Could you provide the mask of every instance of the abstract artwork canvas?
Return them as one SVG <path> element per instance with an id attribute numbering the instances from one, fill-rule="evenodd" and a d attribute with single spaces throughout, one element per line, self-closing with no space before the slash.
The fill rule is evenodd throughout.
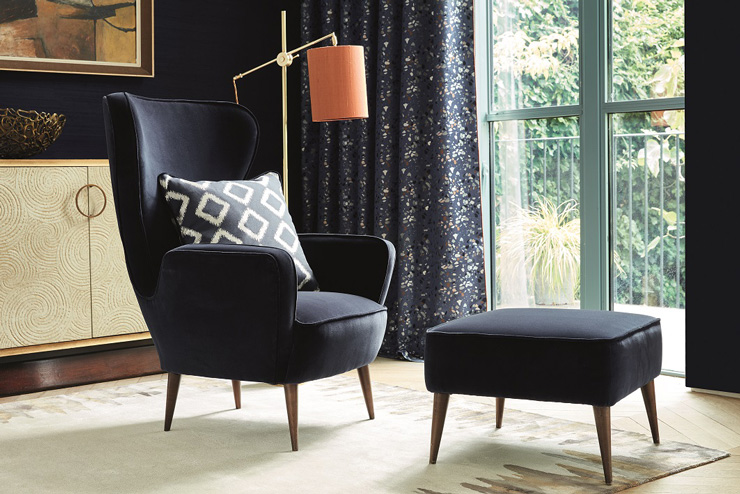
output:
<path id="1" fill-rule="evenodd" d="M 0 0 L 0 69 L 17 70 L 143 76 L 153 76 L 153 0 Z"/>

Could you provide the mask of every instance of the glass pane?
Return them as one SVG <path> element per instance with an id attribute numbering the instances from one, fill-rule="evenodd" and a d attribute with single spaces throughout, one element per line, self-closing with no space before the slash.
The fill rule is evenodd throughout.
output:
<path id="1" fill-rule="evenodd" d="M 622 101 L 669 97 L 685 97 L 684 14 L 684 0 L 612 0 L 612 28 L 611 101 Z"/>
<path id="2" fill-rule="evenodd" d="M 674 111 L 622 114 L 612 116 L 611 124 L 612 132 L 611 164 L 613 188 L 613 242 L 612 295 L 615 310 L 649 314 L 661 318 L 664 350 L 663 368 L 681 373 L 685 371 L 684 357 L 686 292 L 685 277 L 685 138 L 684 123 L 685 111 Z"/>
<path id="3" fill-rule="evenodd" d="M 579 165 L 580 155 L 578 119 L 574 117 L 520 121 L 497 122 L 494 126 L 493 195 L 495 229 L 496 307 L 556 306 L 572 308 L 579 308 L 580 248 L 579 190 L 580 184 Z"/>
<path id="4" fill-rule="evenodd" d="M 578 104 L 579 99 L 578 18 L 578 0 L 497 0 L 493 2 L 491 25 L 493 29 L 493 105 L 498 110 L 517 109 L 549 106 Z"/>

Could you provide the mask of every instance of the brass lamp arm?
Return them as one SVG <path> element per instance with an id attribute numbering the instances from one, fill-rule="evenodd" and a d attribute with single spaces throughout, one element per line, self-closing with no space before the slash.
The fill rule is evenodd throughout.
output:
<path id="1" fill-rule="evenodd" d="M 236 80 L 240 79 L 250 73 L 254 72 L 271 64 L 277 62 L 277 57 L 261 65 L 247 71 L 234 76 L 233 79 Z"/>
<path id="2" fill-rule="evenodd" d="M 281 67 L 282 90 L 282 130 L 283 152 L 283 169 L 282 178 L 283 192 L 287 206 L 288 200 L 288 148 L 287 101 L 287 69 L 291 64 L 296 53 L 308 47 L 325 40 L 331 37 L 332 45 L 337 46 L 337 39 L 334 33 L 329 34 L 290 51 L 287 50 L 287 29 L 286 12 L 281 10 L 281 52 L 273 59 L 252 69 L 237 75 L 233 77 L 233 83 L 236 103 L 239 103 L 238 97 L 237 80 L 249 74 L 267 66 L 273 63 L 277 63 Z"/>
<path id="3" fill-rule="evenodd" d="M 322 41 L 327 40 L 325 39 L 331 38 L 332 45 L 335 46 L 338 44 L 337 38 L 334 32 L 329 34 L 308 43 L 287 53 L 290 55 L 292 55 Z"/>
<path id="4" fill-rule="evenodd" d="M 236 103 L 239 103 L 236 81 L 251 73 L 261 69 L 276 62 L 279 66 L 287 66 L 291 65 L 293 59 L 295 54 L 307 48 L 330 38 L 333 46 L 337 46 L 337 38 L 334 32 L 329 34 L 301 46 L 288 52 L 282 52 L 275 58 L 256 67 L 242 73 L 238 74 L 233 77 L 233 81 L 235 93 L 235 99 Z"/>

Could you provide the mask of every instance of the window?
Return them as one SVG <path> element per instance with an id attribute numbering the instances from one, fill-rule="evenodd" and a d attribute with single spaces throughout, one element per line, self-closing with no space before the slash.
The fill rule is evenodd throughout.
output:
<path id="1" fill-rule="evenodd" d="M 661 316 L 664 336 L 664 372 L 684 373 L 685 283 L 685 171 L 684 0 L 476 0 L 476 43 L 487 48 L 477 50 L 478 95 L 481 130 L 481 155 L 485 218 L 490 240 L 487 246 L 490 306 L 555 306 L 565 308 L 609 309 Z"/>

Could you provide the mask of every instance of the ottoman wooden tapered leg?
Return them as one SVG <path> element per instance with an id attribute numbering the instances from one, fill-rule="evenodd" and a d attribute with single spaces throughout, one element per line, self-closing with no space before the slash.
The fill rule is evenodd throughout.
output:
<path id="1" fill-rule="evenodd" d="M 611 430 L 610 407 L 603 407 L 595 406 L 593 407 L 601 456 L 606 484 L 611 485 L 612 481 L 612 469 L 611 446 Z"/>
<path id="2" fill-rule="evenodd" d="M 660 442 L 655 394 L 654 379 L 641 388 L 642 393 L 647 412 L 650 427 L 653 440 L 655 444 L 659 444 Z"/>
<path id="3" fill-rule="evenodd" d="M 443 393 L 434 393 L 432 426 L 431 439 L 430 455 L 429 464 L 435 464 L 437 459 L 442 434 L 450 395 Z"/>

